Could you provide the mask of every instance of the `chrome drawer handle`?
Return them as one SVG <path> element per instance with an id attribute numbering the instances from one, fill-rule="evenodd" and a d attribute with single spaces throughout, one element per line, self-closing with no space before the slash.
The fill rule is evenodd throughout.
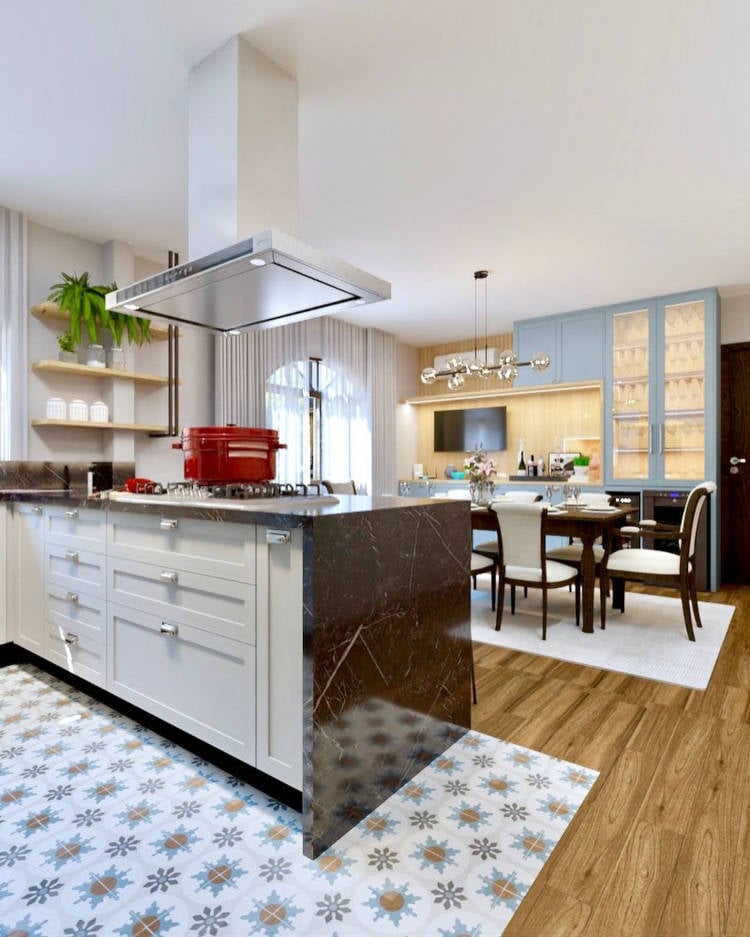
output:
<path id="1" fill-rule="evenodd" d="M 64 637 L 64 641 L 67 645 L 72 646 L 76 646 L 79 642 L 79 637 L 72 633 L 66 633 Z"/>
<path id="2" fill-rule="evenodd" d="M 79 553 L 76 551 L 65 551 L 65 559 L 77 563 L 79 560 Z"/>
<path id="3" fill-rule="evenodd" d="M 66 597 L 67 601 L 78 604 L 79 600 L 79 593 L 67 592 Z"/>
<path id="4" fill-rule="evenodd" d="M 161 572 L 159 577 L 161 581 L 176 584 L 178 580 L 178 573 L 174 571 L 165 571 L 167 570 Z"/>
<path id="5" fill-rule="evenodd" d="M 163 530 L 175 530 L 178 526 L 178 521 L 173 519 L 162 519 L 160 522 L 160 528 Z"/>
<path id="6" fill-rule="evenodd" d="M 43 513 L 43 508 L 40 506 L 34 506 L 31 508 L 31 512 L 35 514 L 40 515 Z"/>
<path id="7" fill-rule="evenodd" d="M 170 624 L 166 622 L 162 622 L 160 626 L 160 633 L 168 637 L 173 638 L 178 637 L 178 626 Z"/>
<path id="8" fill-rule="evenodd" d="M 79 514 L 78 510 L 69 510 L 64 512 L 64 517 L 75 520 L 79 519 Z"/>
<path id="9" fill-rule="evenodd" d="M 289 543 L 291 539 L 291 535 L 289 531 L 281 531 L 268 529 L 266 532 L 266 542 L 270 544 L 284 544 Z"/>

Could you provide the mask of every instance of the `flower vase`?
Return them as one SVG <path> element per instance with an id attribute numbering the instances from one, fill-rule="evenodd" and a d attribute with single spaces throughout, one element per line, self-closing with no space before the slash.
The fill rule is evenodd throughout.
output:
<path id="1" fill-rule="evenodd" d="M 472 502 L 479 505 L 488 505 L 492 499 L 494 491 L 494 483 L 488 480 L 472 480 L 469 485 L 469 489 Z"/>

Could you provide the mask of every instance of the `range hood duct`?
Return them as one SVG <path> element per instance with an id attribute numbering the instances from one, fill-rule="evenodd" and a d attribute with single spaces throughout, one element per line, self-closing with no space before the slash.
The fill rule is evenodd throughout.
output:
<path id="1" fill-rule="evenodd" d="M 271 327 L 344 310 L 351 307 L 391 298 L 390 284 L 338 259 L 331 258 L 295 238 L 272 228 L 229 247 L 174 267 L 106 295 L 106 308 L 203 328 L 219 333 Z"/>

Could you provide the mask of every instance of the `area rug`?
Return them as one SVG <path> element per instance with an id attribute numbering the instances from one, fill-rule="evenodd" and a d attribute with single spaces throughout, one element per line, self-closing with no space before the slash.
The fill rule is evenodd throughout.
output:
<path id="1" fill-rule="evenodd" d="M 397 935 L 496 937 L 501 934 L 597 778 L 594 771 L 474 732 L 467 733 L 315 862 L 302 857 L 301 815 L 33 666 L 0 668 L 0 937 L 131 937 L 243 937 L 247 935 L 313 935 L 317 937 L 359 937 Z"/>
<path id="2" fill-rule="evenodd" d="M 595 608 L 595 629 L 593 634 L 584 634 L 575 626 L 574 598 L 565 588 L 549 592 L 547 640 L 541 641 L 541 591 L 529 589 L 528 598 L 523 598 L 523 590 L 517 590 L 516 615 L 511 615 L 508 588 L 501 631 L 495 631 L 495 613 L 491 611 L 488 585 L 480 580 L 478 589 L 472 591 L 472 637 L 476 641 L 566 661 L 698 689 L 706 689 L 735 609 L 729 605 L 699 602 L 703 629 L 696 628 L 696 642 L 687 640 L 680 599 L 627 592 L 624 613 L 608 609 L 606 629 L 600 630 L 598 599 Z"/>

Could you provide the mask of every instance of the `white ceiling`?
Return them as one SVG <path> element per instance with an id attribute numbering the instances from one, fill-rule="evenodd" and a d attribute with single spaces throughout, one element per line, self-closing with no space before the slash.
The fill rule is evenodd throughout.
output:
<path id="1" fill-rule="evenodd" d="M 210 0 L 34 0 L 3 0 L 0 4 L 0 204 L 23 210 L 34 220 L 99 241 L 121 239 L 163 259 L 169 247 L 185 254 L 187 207 L 187 75 L 191 67 L 238 32 L 297 78 L 299 90 L 300 237 L 393 283 L 393 300 L 357 310 L 346 318 L 385 329 L 414 345 L 469 337 L 473 331 L 473 270 L 489 268 L 490 331 L 505 331 L 516 319 L 710 285 L 741 293 L 750 281 L 750 5 L 744 0 L 565 0 Z"/>

